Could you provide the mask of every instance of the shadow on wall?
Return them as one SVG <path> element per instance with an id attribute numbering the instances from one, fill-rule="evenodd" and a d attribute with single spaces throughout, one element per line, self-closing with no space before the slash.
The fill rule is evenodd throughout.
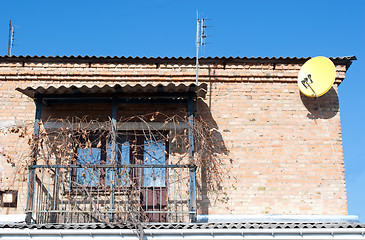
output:
<path id="1" fill-rule="evenodd" d="M 196 116 L 201 119 L 206 125 L 204 132 L 208 137 L 206 137 L 207 141 L 204 144 L 204 146 L 197 146 L 197 154 L 201 155 L 198 156 L 201 162 L 201 178 L 201 182 L 197 186 L 200 193 L 200 199 L 196 199 L 199 207 L 197 208 L 201 210 L 201 214 L 209 214 L 209 207 L 212 200 L 215 201 L 218 199 L 218 195 L 223 193 L 222 179 L 229 177 L 227 165 L 222 157 L 224 155 L 228 155 L 228 151 L 226 147 L 222 136 L 218 130 L 218 126 L 213 118 L 209 107 L 202 99 L 198 99 L 197 104 L 198 111 Z M 217 197 L 214 199 L 209 198 L 209 192 L 214 192 Z M 222 200 L 229 200 L 227 196 L 223 194 L 223 198 L 227 198 Z"/>
<path id="2" fill-rule="evenodd" d="M 310 119 L 329 119 L 335 117 L 339 110 L 339 104 L 338 95 L 336 91 L 332 86 L 331 89 L 325 94 L 317 98 L 313 97 L 308 97 L 304 95 L 304 94 L 300 92 L 300 95 L 302 102 L 309 112 L 306 116 Z"/>

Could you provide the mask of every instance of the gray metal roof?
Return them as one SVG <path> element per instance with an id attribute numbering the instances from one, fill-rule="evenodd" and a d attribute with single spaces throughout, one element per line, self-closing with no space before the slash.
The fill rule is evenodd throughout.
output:
<path id="1" fill-rule="evenodd" d="M 135 56 L 137 57 L 127 56 L 96 56 L 94 55 L 90 56 L 86 55 L 82 56 L 80 55 L 76 56 L 72 55 L 68 56 L 65 55 L 61 56 L 58 55 L 54 56 L 48 56 L 40 55 L 42 56 L 32 55 L 34 56 L 28 55 L 24 55 L 26 56 L 21 55 L 15 56 L 17 55 L 7 56 L 9 55 L 0 56 L 0 59 L 13 59 L 17 58 L 19 59 L 23 58 L 32 59 L 115 59 L 113 60 L 122 59 L 130 59 L 135 60 L 142 59 L 157 60 L 155 59 L 174 60 L 195 60 L 195 57 L 160 57 L 162 56 L 154 57 L 144 57 L 146 56 L 141 57 Z M 216 56 L 214 57 L 200 57 L 199 59 L 203 60 L 208 59 L 227 59 L 246 60 L 250 59 L 254 60 L 258 60 L 262 59 L 269 60 L 269 59 L 274 60 L 307 60 L 312 57 L 282 57 L 284 56 L 276 57 L 246 57 L 248 56 L 241 57 L 237 56 L 235 57 L 231 56 L 227 57 L 224 56 L 220 57 Z M 344 56 L 342 57 L 330 57 L 331 60 L 357 60 L 355 56 Z"/>
<path id="2" fill-rule="evenodd" d="M 5 224 L 0 224 L 0 228 L 32 229 L 137 229 L 141 227 L 144 229 L 352 229 L 365 228 L 365 224 L 361 223 L 295 223 L 297 222 L 275 223 L 270 222 L 256 223 L 244 222 L 242 223 L 142 223 L 137 225 L 135 224 L 115 224 L 97 223 L 91 224 L 87 223 L 71 224 L 27 224 L 23 223 Z"/>
<path id="3" fill-rule="evenodd" d="M 4 55 L 6 56 L 0 56 L 0 62 L 80 62 L 91 63 L 95 62 L 108 63 L 148 63 L 152 64 L 169 63 L 182 63 L 195 64 L 195 57 L 153 57 L 111 56 L 87 56 L 89 55 L 81 56 L 82 55 L 75 56 L 71 55 L 71 56 L 39 56 L 35 55 L 33 56 L 28 55 L 10 56 Z M 303 63 L 311 58 L 311 57 L 262 57 L 235 57 L 231 56 L 227 57 L 202 57 L 198 59 L 202 63 L 218 63 L 222 64 L 233 63 L 253 63 L 251 62 L 260 63 L 264 62 L 267 63 Z M 353 61 L 358 59 L 354 56 L 347 56 L 343 57 L 329 57 L 336 64 L 343 64 L 349 67 Z"/>

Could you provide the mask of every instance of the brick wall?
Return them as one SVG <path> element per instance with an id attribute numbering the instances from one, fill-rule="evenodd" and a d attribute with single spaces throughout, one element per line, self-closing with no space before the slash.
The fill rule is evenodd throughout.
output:
<path id="1" fill-rule="evenodd" d="M 316 99 L 304 97 L 298 90 L 296 79 L 301 63 L 292 63 L 288 60 L 284 63 L 257 62 L 224 64 L 202 64 L 200 72 L 200 82 L 206 82 L 208 86 L 206 99 L 198 99 L 197 114 L 211 124 L 224 149 L 216 153 L 224 162 L 221 167 L 223 175 L 219 188 L 212 190 L 208 188 L 209 174 L 200 170 L 198 176 L 198 197 L 199 213 L 212 214 L 347 214 L 346 188 L 345 186 L 340 119 L 337 87 L 345 77 L 346 67 L 342 65 L 336 65 L 337 74 L 336 81 L 332 89 L 319 99 L 320 111 Z M 195 79 L 195 66 L 189 63 L 183 64 L 150 64 L 108 63 L 48 62 L 43 60 L 42 62 L 0 62 L 0 146 L 4 153 L 0 158 L 1 172 L 1 181 L 0 190 L 11 189 L 19 190 L 18 208 L 0 208 L 0 213 L 22 213 L 25 208 L 27 172 L 22 167 L 22 162 L 29 161 L 29 146 L 25 138 L 19 138 L 19 134 L 10 132 L 13 126 L 23 127 L 33 123 L 35 112 L 34 101 L 14 89 L 18 87 L 24 88 L 28 86 L 82 86 L 147 83 L 172 82 L 194 83 Z M 67 116 L 71 112 L 67 105 L 50 109 L 46 108 L 41 118 L 45 119 L 50 115 Z M 105 118 L 109 109 L 101 108 L 79 107 L 79 113 L 97 110 Z M 7 156 L 13 157 L 14 161 L 9 160 Z"/>
<path id="2" fill-rule="evenodd" d="M 226 166 L 230 169 L 231 179 L 226 180 L 225 187 L 229 200 L 222 203 L 218 203 L 208 209 L 210 213 L 224 213 L 228 211 L 235 214 L 252 214 L 259 213 L 282 214 L 346 214 L 347 212 L 340 124 L 340 117 L 338 111 L 338 98 L 335 88 L 319 99 L 324 120 L 318 112 L 316 100 L 301 96 L 298 91 L 296 84 L 290 83 L 216 83 L 211 84 L 211 105 L 204 106 L 207 102 L 200 102 L 206 114 L 211 114 L 218 127 L 229 153 L 225 158 L 231 163 Z M 236 183 L 232 177 L 237 177 Z"/>

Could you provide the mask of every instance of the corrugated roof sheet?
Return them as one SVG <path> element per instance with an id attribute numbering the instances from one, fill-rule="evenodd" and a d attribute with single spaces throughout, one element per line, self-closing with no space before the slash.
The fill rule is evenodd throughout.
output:
<path id="1" fill-rule="evenodd" d="M 68 96 L 77 95 L 92 95 L 94 94 L 107 96 L 111 96 L 115 94 L 121 94 L 144 93 L 184 93 L 193 92 L 197 93 L 198 97 L 204 97 L 206 93 L 207 85 L 206 83 L 194 84 L 186 84 L 182 83 L 178 84 L 172 83 L 157 83 L 155 84 L 147 83 L 145 84 L 137 84 L 133 85 L 129 84 L 123 85 L 118 84 L 110 86 L 111 85 L 97 86 L 85 86 L 87 85 L 79 86 L 64 86 L 64 85 L 57 87 L 52 86 L 46 87 L 40 86 L 35 88 L 33 87 L 19 88 L 15 89 L 31 98 L 35 98 L 37 94 L 44 95 L 64 95 Z"/>
<path id="2" fill-rule="evenodd" d="M 86 62 L 123 63 L 127 63 L 131 62 L 136 63 L 141 63 L 145 62 L 152 63 L 160 63 L 167 62 L 182 63 L 186 63 L 195 64 L 195 57 L 146 57 L 118 56 L 90 56 L 86 55 L 82 56 L 81 55 L 75 56 L 58 56 L 60 55 L 52 56 L 40 56 L 34 55 L 32 56 L 28 55 L 10 56 L 4 55 L 6 56 L 0 56 L 0 62 L 70 62 Z M 231 63 L 254 62 L 271 62 L 278 63 L 282 62 L 303 63 L 311 58 L 311 57 L 264 57 L 232 57 L 234 56 L 224 57 L 225 56 L 220 57 L 216 56 L 217 57 L 200 57 L 199 60 L 202 63 Z M 335 64 L 343 64 L 350 66 L 352 60 L 357 60 L 355 56 L 346 56 L 342 57 L 329 57 Z"/>
<path id="3" fill-rule="evenodd" d="M 90 56 L 86 55 L 82 56 L 80 55 L 76 56 L 72 55 L 68 56 L 65 55 L 61 56 L 58 55 L 54 56 L 48 56 L 40 55 L 42 56 L 32 55 L 34 56 L 28 55 L 19 55 L 17 56 L 13 55 L 11 56 L 5 55 L 0 57 L 0 59 L 8 59 L 15 58 L 22 59 L 20 58 L 37 59 L 131 59 L 136 60 L 141 59 L 158 60 L 156 59 L 173 60 L 195 60 L 195 57 L 160 57 L 162 56 L 154 57 L 141 57 L 135 56 L 137 57 L 127 56 L 96 56 L 94 55 Z M 248 59 L 255 60 L 307 60 L 312 57 L 282 57 L 284 56 L 276 57 L 241 57 L 237 56 L 235 57 L 231 56 L 227 57 L 224 56 L 220 57 L 216 56 L 214 57 L 200 57 L 201 60 L 216 59 L 226 60 L 230 59 L 243 60 L 250 60 Z M 330 57 L 331 60 L 357 60 L 355 56 L 345 56 L 343 57 Z"/>
<path id="4" fill-rule="evenodd" d="M 72 224 L 27 224 L 23 223 L 5 224 L 0 224 L 0 228 L 37 229 L 136 229 L 140 226 L 144 229 L 329 229 L 340 228 L 344 229 L 365 228 L 365 224 L 357 223 L 285 223 L 264 223 L 252 223 L 248 222 L 246 223 L 141 223 L 140 225 L 130 224 L 114 224 L 96 223 L 90 224 L 86 223 Z"/>

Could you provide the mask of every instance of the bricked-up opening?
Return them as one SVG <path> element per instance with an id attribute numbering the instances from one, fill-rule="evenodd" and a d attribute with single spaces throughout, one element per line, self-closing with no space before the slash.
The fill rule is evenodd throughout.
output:
<path id="1" fill-rule="evenodd" d="M 177 86 L 173 84 L 153 86 L 149 84 L 144 86 L 138 85 L 90 87 L 82 86 L 38 88 L 29 87 L 17 90 L 35 99 L 37 104 L 33 150 L 33 164 L 30 166 L 27 203 L 27 222 L 47 223 L 52 222 L 132 222 L 138 221 L 161 222 L 177 222 L 196 221 L 196 166 L 194 158 L 194 135 L 201 134 L 202 130 L 196 131 L 196 127 L 201 126 L 194 118 L 194 107 L 197 97 L 204 94 L 206 85 L 187 85 L 181 84 Z M 119 109 L 122 114 L 118 120 Z"/>

